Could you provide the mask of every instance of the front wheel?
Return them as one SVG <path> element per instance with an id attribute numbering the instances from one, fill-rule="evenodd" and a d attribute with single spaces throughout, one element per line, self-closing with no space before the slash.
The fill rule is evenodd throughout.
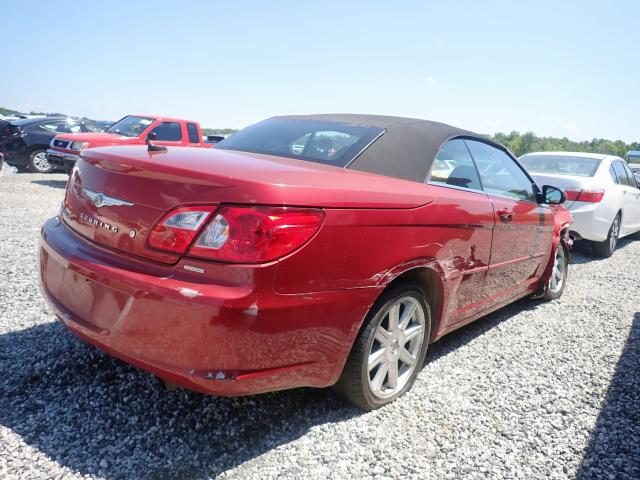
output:
<path id="1" fill-rule="evenodd" d="M 49 173 L 53 171 L 55 167 L 49 163 L 46 151 L 42 150 L 35 150 L 30 154 L 29 159 L 29 167 L 32 172 L 39 173 Z"/>
<path id="2" fill-rule="evenodd" d="M 340 378 L 335 387 L 340 394 L 357 407 L 367 411 L 373 410 L 393 401 L 411 388 L 424 361 L 430 336 L 431 322 L 431 313 L 423 292 L 415 286 L 400 285 L 385 292 L 378 300 L 365 320 L 365 324 L 353 347 Z"/>
<path id="3" fill-rule="evenodd" d="M 553 300 L 557 299 L 562 295 L 565 288 L 568 275 L 569 256 L 567 246 L 561 242 L 558 246 L 555 255 L 550 279 L 546 289 L 542 297 L 545 300 Z"/>
<path id="4" fill-rule="evenodd" d="M 616 248 L 618 241 L 620 231 L 621 217 L 619 212 L 615 218 L 609 230 L 608 235 L 606 240 L 602 242 L 593 242 L 593 248 L 594 252 L 599 256 L 607 258 L 612 256 Z"/>

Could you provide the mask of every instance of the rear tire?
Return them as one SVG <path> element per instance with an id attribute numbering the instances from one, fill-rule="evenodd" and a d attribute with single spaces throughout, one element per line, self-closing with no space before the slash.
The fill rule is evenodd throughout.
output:
<path id="1" fill-rule="evenodd" d="M 565 244 L 561 241 L 556 252 L 550 280 L 544 293 L 541 298 L 547 301 L 555 300 L 561 297 L 566 286 L 568 276 L 569 256 L 568 250 Z"/>
<path id="2" fill-rule="evenodd" d="M 334 387 L 339 394 L 355 406 L 366 411 L 371 411 L 395 400 L 411 388 L 424 362 L 431 332 L 431 314 L 424 292 L 413 284 L 399 284 L 384 292 L 376 302 L 365 319 L 363 327 L 353 346 L 340 378 Z"/>
<path id="3" fill-rule="evenodd" d="M 615 218 L 609 230 L 606 241 L 600 242 L 593 242 L 593 251 L 599 256 L 607 258 L 612 256 L 617 246 L 620 231 L 621 215 L 619 212 Z"/>
<path id="4" fill-rule="evenodd" d="M 37 173 L 50 173 L 56 168 L 48 162 L 46 150 L 38 150 L 34 150 L 29 156 L 29 168 L 32 172 Z"/>

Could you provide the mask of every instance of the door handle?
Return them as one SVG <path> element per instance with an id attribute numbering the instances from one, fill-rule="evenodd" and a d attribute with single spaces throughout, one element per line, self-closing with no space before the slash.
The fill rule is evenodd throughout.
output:
<path id="1" fill-rule="evenodd" d="M 497 213 L 500 219 L 503 223 L 507 223 L 511 222 L 513 215 L 513 211 L 506 208 L 505 208 L 498 210 Z"/>

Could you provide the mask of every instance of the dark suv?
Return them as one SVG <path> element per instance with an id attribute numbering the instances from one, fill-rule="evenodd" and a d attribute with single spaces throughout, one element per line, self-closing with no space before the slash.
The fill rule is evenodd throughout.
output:
<path id="1" fill-rule="evenodd" d="M 47 173 L 53 171 L 56 167 L 50 164 L 47 158 L 46 151 L 55 135 L 61 133 L 96 132 L 101 132 L 105 130 L 101 125 L 91 121 L 74 119 L 63 117 L 42 117 L 40 118 L 30 118 L 7 121 L 0 121 L 0 153 L 4 154 L 6 163 L 18 167 L 27 167 L 34 172 Z"/>

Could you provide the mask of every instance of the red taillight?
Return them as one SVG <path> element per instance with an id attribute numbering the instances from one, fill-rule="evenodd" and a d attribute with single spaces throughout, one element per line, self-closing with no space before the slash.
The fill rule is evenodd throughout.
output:
<path id="1" fill-rule="evenodd" d="M 148 239 L 148 243 L 150 247 L 183 255 L 205 223 L 211 216 L 217 207 L 213 206 L 197 206 L 195 207 L 185 207 L 179 208 L 169 213 L 158 222 L 150 233 Z"/>
<path id="2" fill-rule="evenodd" d="M 277 207 L 260 206 L 256 207 L 225 206 L 220 208 L 190 249 L 188 255 L 207 259 L 240 263 L 253 263 L 270 261 L 292 252 L 303 245 L 316 233 L 322 222 L 324 215 L 322 210 L 305 208 Z"/>
<path id="3" fill-rule="evenodd" d="M 568 201 L 576 201 L 592 203 L 598 203 L 603 199 L 605 192 L 603 189 L 591 189 L 571 188 L 564 190 Z"/>

